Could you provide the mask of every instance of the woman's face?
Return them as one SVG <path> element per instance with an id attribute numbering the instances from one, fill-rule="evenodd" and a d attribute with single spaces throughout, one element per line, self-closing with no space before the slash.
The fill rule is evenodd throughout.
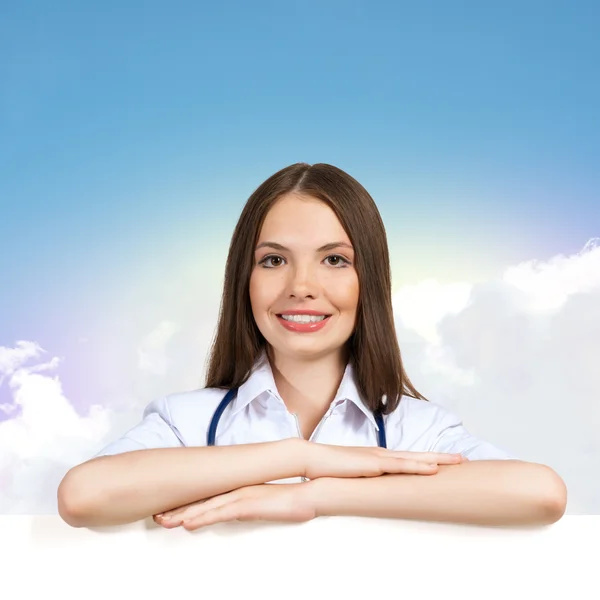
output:
<path id="1" fill-rule="evenodd" d="M 359 293 L 358 277 L 354 265 L 354 253 L 350 240 L 332 209 L 324 203 L 312 197 L 291 193 L 278 200 L 266 216 L 254 254 L 254 265 L 250 280 L 250 297 L 254 319 L 259 329 L 276 354 L 298 359 L 313 359 L 341 350 L 354 330 Z M 305 318 L 291 322 L 284 317 L 292 311 L 306 314 L 310 310 L 327 317 L 321 321 L 307 323 Z"/>

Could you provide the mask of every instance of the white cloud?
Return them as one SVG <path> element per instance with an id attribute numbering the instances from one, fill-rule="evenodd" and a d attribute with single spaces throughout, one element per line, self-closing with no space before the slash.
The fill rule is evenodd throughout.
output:
<path id="1" fill-rule="evenodd" d="M 534 260 L 506 270 L 504 277 L 506 283 L 523 292 L 527 300 L 526 309 L 531 312 L 555 311 L 563 307 L 568 298 L 574 294 L 593 292 L 600 287 L 600 238 L 591 238 L 580 253 L 571 257 L 560 255 L 556 256 L 546 263 Z"/>
<path id="2" fill-rule="evenodd" d="M 28 367 L 22 366 L 26 361 L 39 358 L 45 351 L 38 344 L 27 342 L 18 342 L 16 348 L 0 347 L 1 362 L 0 367 L 6 378 L 14 400 L 13 409 L 22 409 L 17 417 L 0 423 L 0 513 L 52 511 L 56 503 L 56 489 L 61 478 L 74 462 L 88 458 L 90 446 L 107 436 L 110 430 L 108 412 L 99 407 L 93 407 L 88 416 L 80 417 L 64 396 L 58 376 L 47 375 L 42 372 L 55 370 L 61 362 L 56 356 L 49 361 Z"/>
<path id="3" fill-rule="evenodd" d="M 569 514 L 600 513 L 600 491 L 592 474 L 600 472 L 600 372 L 596 365 L 600 351 L 600 248 L 592 239 L 581 253 L 508 267 L 501 279 L 480 284 L 461 283 L 443 284 L 430 280 L 400 289 L 393 299 L 405 367 L 415 386 L 430 399 L 458 412 L 473 433 L 509 450 L 524 459 L 549 464 L 561 474 L 569 486 Z M 151 398 L 200 385 L 200 361 L 207 353 L 218 313 L 218 291 L 210 297 L 199 283 L 197 288 L 179 276 L 179 286 L 167 285 L 169 296 L 152 304 L 139 305 L 137 328 L 151 333 L 137 335 L 138 345 L 114 333 L 114 338 L 137 354 L 138 371 L 119 376 L 118 383 L 123 392 L 118 402 L 93 407 L 86 416 L 79 415 L 65 396 L 58 374 L 67 357 L 44 359 L 47 352 L 34 342 L 19 341 L 14 348 L 0 347 L 0 373 L 14 400 L 0 409 L 16 415 L 0 424 L 0 513 L 56 512 L 56 489 L 64 473 L 73 465 L 88 459 L 106 443 L 121 435 L 140 419 L 143 407 Z M 167 306 L 173 319 L 156 318 Z"/>
<path id="4" fill-rule="evenodd" d="M 419 333 L 424 339 L 433 344 L 439 344 L 438 324 L 445 316 L 459 313 L 467 305 L 473 285 L 466 283 L 460 283 L 442 284 L 430 278 L 417 284 L 404 286 L 393 296 L 393 306 L 397 323 L 401 327 L 405 326 Z"/>
<path id="5" fill-rule="evenodd" d="M 441 403 L 462 416 L 466 426 L 479 436 L 508 449 L 525 460 L 549 464 L 563 476 L 570 490 L 569 512 L 600 514 L 600 490 L 591 474 L 600 472 L 600 370 L 598 366 L 600 354 L 600 248 L 595 239 L 588 242 L 582 251 L 571 256 L 557 256 L 547 262 L 533 261 L 508 268 L 500 280 L 471 286 L 468 299 L 457 290 L 466 291 L 467 286 L 433 284 L 399 291 L 394 300 L 399 316 L 397 329 L 407 373 L 419 391 L 432 401 Z M 446 311 L 440 298 L 451 298 Z"/>
<path id="6" fill-rule="evenodd" d="M 165 320 L 160 323 L 143 339 L 138 350 L 138 366 L 143 371 L 158 375 L 165 375 L 170 365 L 170 361 L 167 354 L 167 346 L 175 334 L 181 330 L 179 326 L 171 321 Z"/>

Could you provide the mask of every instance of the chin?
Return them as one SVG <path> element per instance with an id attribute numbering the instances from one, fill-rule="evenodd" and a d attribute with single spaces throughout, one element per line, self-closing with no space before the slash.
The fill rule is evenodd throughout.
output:
<path id="1" fill-rule="evenodd" d="M 275 351 L 285 355 L 292 355 L 298 358 L 320 358 L 339 351 L 341 348 L 338 346 L 324 346 L 317 343 L 311 344 L 283 344 L 273 347 Z"/>

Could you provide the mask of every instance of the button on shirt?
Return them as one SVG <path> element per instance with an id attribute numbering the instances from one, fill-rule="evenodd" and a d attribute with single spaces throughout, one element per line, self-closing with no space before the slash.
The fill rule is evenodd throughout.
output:
<path id="1" fill-rule="evenodd" d="M 142 421 L 99 452 L 95 457 L 143 449 L 207 445 L 207 433 L 214 412 L 227 391 L 219 388 L 205 388 L 172 394 L 155 400 L 145 408 Z M 459 417 L 450 411 L 434 403 L 403 395 L 396 410 L 383 417 L 388 449 L 416 452 L 460 453 L 471 460 L 514 459 L 507 451 L 474 436 L 464 427 Z M 239 387 L 236 398 L 230 403 L 221 416 L 216 434 L 215 446 L 266 442 L 301 436 L 297 419 L 289 411 L 278 393 L 269 361 L 263 352 L 247 381 Z M 317 443 L 351 446 L 378 446 L 377 425 L 372 413 L 364 403 L 356 387 L 353 365 L 348 363 L 336 395 L 325 415 L 312 434 L 310 440 Z M 278 481 L 292 482 L 296 478 Z"/>

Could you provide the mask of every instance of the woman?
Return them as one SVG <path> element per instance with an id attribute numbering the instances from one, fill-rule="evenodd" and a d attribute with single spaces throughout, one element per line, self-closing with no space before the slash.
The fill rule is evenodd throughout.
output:
<path id="1" fill-rule="evenodd" d="M 372 197 L 356 180 L 332 165 L 298 163 L 276 172 L 251 195 L 235 228 L 228 255 L 220 316 L 204 389 L 174 394 L 150 403 L 141 423 L 90 460 L 69 470 L 58 490 L 59 514 L 74 527 L 129 523 L 152 515 L 164 528 L 182 526 L 190 530 L 221 521 L 246 520 L 306 521 L 320 515 L 352 515 L 497 525 L 554 523 L 565 513 L 566 489 L 562 479 L 548 466 L 516 460 L 504 451 L 469 434 L 457 416 L 419 395 L 404 371 L 395 331 L 391 297 L 391 281 L 386 231 Z"/>

